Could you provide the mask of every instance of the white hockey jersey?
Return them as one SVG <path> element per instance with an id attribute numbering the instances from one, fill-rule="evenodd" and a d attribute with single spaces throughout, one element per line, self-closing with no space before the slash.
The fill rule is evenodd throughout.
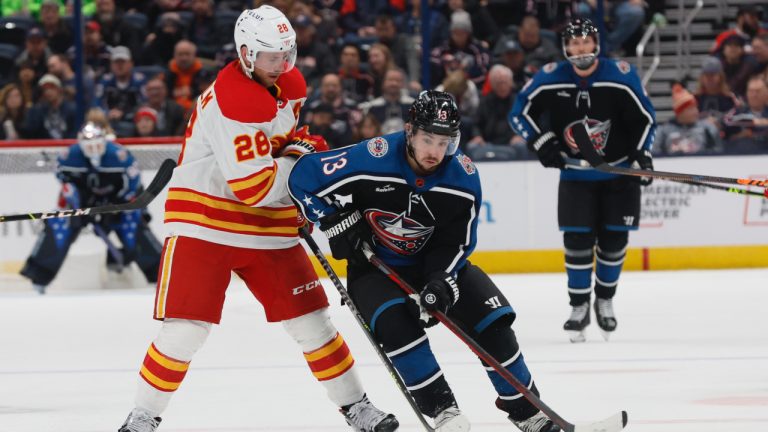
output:
<path id="1" fill-rule="evenodd" d="M 294 138 L 300 109 L 306 97 L 306 84 L 302 75 L 296 68 L 280 76 L 276 83 L 277 99 L 264 87 L 255 83 L 242 72 L 238 61 L 234 61 L 221 70 L 215 82 L 199 97 L 186 129 L 186 136 L 177 167 L 170 182 L 164 220 L 167 236 L 186 236 L 221 244 L 245 248 L 278 249 L 294 246 L 298 241 L 297 211 L 287 192 L 287 177 L 296 160 L 286 157 L 277 157 L 281 148 Z"/>

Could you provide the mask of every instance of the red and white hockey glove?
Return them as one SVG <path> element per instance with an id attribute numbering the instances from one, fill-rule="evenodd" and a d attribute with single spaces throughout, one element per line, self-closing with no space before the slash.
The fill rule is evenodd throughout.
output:
<path id="1" fill-rule="evenodd" d="M 297 158 L 305 154 L 329 150 L 327 143 L 323 137 L 318 135 L 311 135 L 307 132 L 309 127 L 305 126 L 294 133 L 293 140 L 284 147 L 281 152 L 281 156 L 287 156 Z"/>

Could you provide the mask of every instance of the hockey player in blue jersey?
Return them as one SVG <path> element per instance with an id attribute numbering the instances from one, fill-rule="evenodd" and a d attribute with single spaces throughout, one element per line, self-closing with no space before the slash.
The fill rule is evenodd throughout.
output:
<path id="1" fill-rule="evenodd" d="M 22 275 L 30 279 L 38 293 L 44 294 L 47 286 L 55 277 L 62 265 L 71 245 L 84 227 L 90 223 L 94 225 L 94 231 L 105 238 L 111 231 L 115 231 L 122 244 L 120 251 L 108 244 L 112 249 L 108 255 L 108 266 L 120 269 L 134 260 L 149 282 L 156 282 L 159 264 L 161 245 L 149 229 L 146 219 L 148 215 L 142 209 L 113 214 L 68 218 L 53 218 L 44 221 L 44 228 L 31 254 L 21 271 Z M 78 134 L 78 142 L 70 147 L 58 157 L 56 174 L 62 185 L 59 201 L 60 208 L 82 208 L 130 201 L 141 191 L 140 173 L 133 157 L 126 148 L 107 140 L 105 130 L 91 122 L 85 124 Z"/>
<path id="2" fill-rule="evenodd" d="M 436 430 L 442 432 L 468 431 L 471 424 L 460 411 L 452 392 L 432 352 L 424 328 L 435 324 L 423 310 L 440 310 L 465 327 L 482 347 L 490 353 L 520 381 L 539 394 L 511 327 L 516 315 L 506 298 L 482 270 L 468 261 L 477 241 L 477 217 L 482 200 L 479 174 L 470 159 L 459 151 L 459 114 L 454 99 L 447 93 L 429 90 L 421 93 L 411 107 L 404 131 L 370 139 L 351 146 L 302 157 L 293 168 L 288 181 L 289 192 L 307 219 L 319 223 L 329 242 L 334 258 L 347 260 L 349 294 L 394 365 L 423 414 L 434 419 Z M 523 432 L 555 432 L 561 430 L 488 366 L 488 375 L 498 394 L 496 405 Z M 409 297 L 382 273 L 366 261 L 361 251 L 363 242 L 372 246 L 375 253 L 413 286 L 421 288 L 420 296 Z"/>
<path id="3" fill-rule="evenodd" d="M 558 198 L 558 219 L 560 230 L 564 232 L 565 260 L 572 314 L 563 326 L 573 342 L 584 342 L 584 328 L 590 323 L 590 304 L 593 264 L 595 268 L 595 311 L 597 322 L 606 340 L 617 324 L 612 301 L 615 294 L 628 242 L 628 232 L 638 228 L 640 210 L 641 184 L 650 184 L 651 178 L 625 177 L 599 172 L 584 164 L 572 136 L 571 129 L 576 123 L 585 123 L 593 144 L 608 164 L 653 169 L 651 151 L 655 130 L 655 112 L 634 69 L 626 62 L 599 57 L 599 36 L 597 28 L 587 19 L 573 19 L 563 31 L 562 46 L 566 61 L 545 65 L 520 92 L 509 116 L 513 129 L 524 138 L 544 166 L 561 169 Z"/>

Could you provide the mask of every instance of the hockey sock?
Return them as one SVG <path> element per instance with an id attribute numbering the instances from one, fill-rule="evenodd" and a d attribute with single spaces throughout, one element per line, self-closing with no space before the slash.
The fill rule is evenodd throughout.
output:
<path id="1" fill-rule="evenodd" d="M 528 369 L 513 330 L 507 325 L 492 325 L 478 336 L 478 343 L 495 358 L 520 382 L 530 389 L 535 388 L 532 376 Z M 499 395 L 497 406 L 508 413 L 512 419 L 523 420 L 535 414 L 538 410 L 495 370 L 484 362 L 482 362 L 494 387 Z"/>
<path id="2" fill-rule="evenodd" d="M 571 306 L 579 305 L 589 301 L 592 289 L 591 282 L 594 254 L 594 248 L 595 238 L 593 234 L 587 233 L 564 232 L 565 258 L 565 264 L 568 281 L 568 290 Z"/>
<path id="3" fill-rule="evenodd" d="M 427 335 L 423 334 L 420 338 L 398 349 L 386 353 L 402 378 L 408 390 L 414 398 L 421 412 L 428 416 L 433 417 L 446 408 L 456 404 L 455 399 L 432 352 Z"/>
<path id="4" fill-rule="evenodd" d="M 606 231 L 600 233 L 597 249 L 597 261 L 595 273 L 595 293 L 597 298 L 611 298 L 615 295 L 616 289 L 626 254 L 626 248 L 628 241 L 628 232 Z"/>
<path id="5" fill-rule="evenodd" d="M 160 416 L 167 406 L 174 392 L 178 389 L 186 374 L 191 360 L 195 353 L 204 343 L 210 331 L 211 324 L 207 322 L 178 319 L 166 319 L 163 324 L 159 334 L 148 350 L 141 368 L 138 389 L 135 401 L 137 407 L 144 409 L 154 416 Z"/>
<path id="6" fill-rule="evenodd" d="M 310 369 L 315 377 L 326 389 L 330 400 L 340 407 L 350 405 L 361 400 L 364 395 L 362 386 L 354 368 L 354 359 L 345 341 L 331 322 L 326 308 L 298 317 L 282 322 L 284 329 L 300 346 Z"/>

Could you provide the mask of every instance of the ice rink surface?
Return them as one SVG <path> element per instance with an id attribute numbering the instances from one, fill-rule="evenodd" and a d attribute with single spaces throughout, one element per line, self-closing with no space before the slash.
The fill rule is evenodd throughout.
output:
<path id="1" fill-rule="evenodd" d="M 570 422 L 599 420 L 623 409 L 629 412 L 628 432 L 693 432 L 768 431 L 768 269 L 750 270 L 624 273 L 615 302 L 619 327 L 609 343 L 604 342 L 595 324 L 588 328 L 587 343 L 571 344 L 560 327 L 569 314 L 564 274 L 493 276 L 519 314 L 514 327 L 544 401 Z M 130 290 L 60 291 L 41 297 L 31 293 L 3 293 L 0 302 L 0 432 L 77 432 L 116 431 L 133 405 L 137 370 L 160 325 L 151 319 L 154 289 L 144 287 Z M 343 419 L 310 374 L 297 347 L 278 325 L 265 324 L 261 307 L 238 281 L 229 290 L 223 320 L 193 361 L 190 372 L 165 413 L 159 432 L 348 431 Z M 429 330 L 432 345 L 461 406 L 476 431 L 516 431 L 493 405 L 495 394 L 476 358 L 448 331 L 438 328 Z M 380 408 L 397 413 L 404 431 L 420 431 L 419 424 L 347 309 L 340 306 L 334 287 L 323 281 L 332 303 L 332 317 L 350 345 L 369 396 Z"/>

